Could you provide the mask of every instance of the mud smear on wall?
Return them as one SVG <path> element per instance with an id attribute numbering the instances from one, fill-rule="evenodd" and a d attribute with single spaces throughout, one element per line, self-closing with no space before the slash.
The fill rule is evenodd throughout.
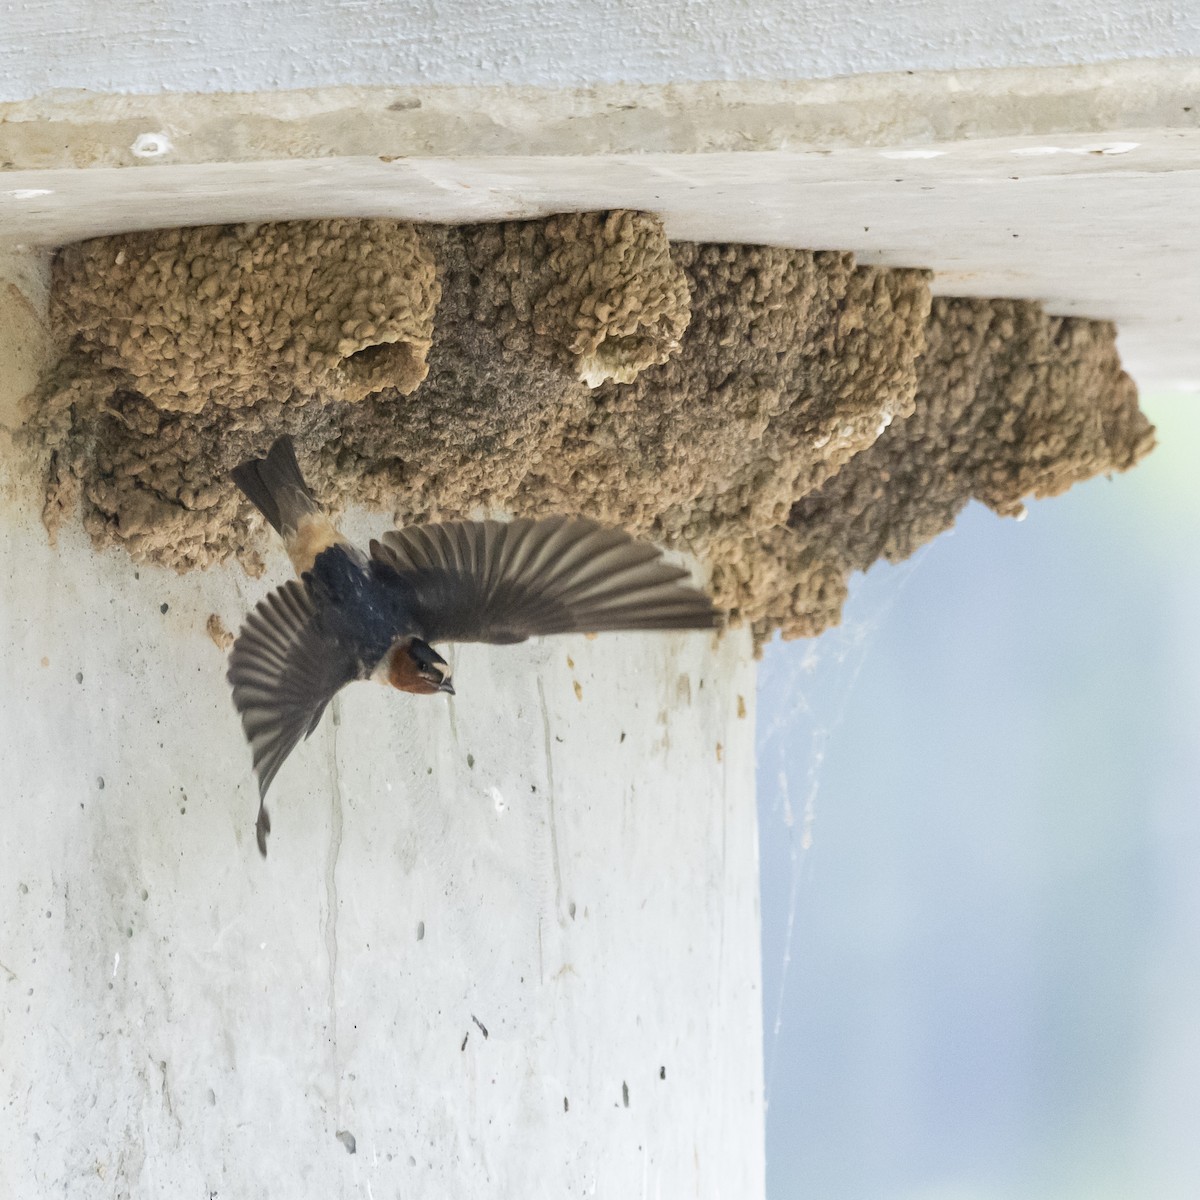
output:
<path id="1" fill-rule="evenodd" d="M 336 220 L 177 230 L 101 238 L 62 249 L 54 266 L 52 318 L 61 356 L 41 387 L 28 432 L 47 460 L 46 522 L 52 534 L 77 508 L 97 545 L 123 544 L 135 558 L 186 570 L 236 558 L 251 572 L 260 571 L 261 524 L 226 478 L 229 468 L 290 431 L 316 491 L 334 507 L 361 502 L 403 521 L 505 512 L 580 512 L 696 553 L 709 569 L 718 602 L 762 636 L 815 634 L 838 619 L 849 575 L 882 557 L 900 560 L 947 527 L 972 497 L 1005 514 L 1019 513 L 1022 497 L 1057 494 L 1078 480 L 1131 467 L 1153 446 L 1153 434 L 1115 352 L 1115 329 L 1104 323 L 1049 317 L 1031 302 L 932 299 L 924 272 L 857 267 L 849 254 L 669 242 L 654 216 L 620 211 L 452 229 L 384 221 Z"/>

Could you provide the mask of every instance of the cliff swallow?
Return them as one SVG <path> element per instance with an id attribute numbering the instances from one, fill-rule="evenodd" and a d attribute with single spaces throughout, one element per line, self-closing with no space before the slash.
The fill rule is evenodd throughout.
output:
<path id="1" fill-rule="evenodd" d="M 282 537 L 299 579 L 285 583 L 260 602 L 246 620 L 231 650 L 228 677 L 251 751 L 260 794 L 256 841 L 264 857 L 270 825 L 264 797 L 281 764 L 299 741 L 314 732 L 329 701 L 347 683 L 368 678 L 417 695 L 454 694 L 448 663 L 430 642 L 518 643 L 531 636 L 573 632 L 713 629 L 718 616 L 706 594 L 680 583 L 689 572 L 663 562 L 659 549 L 583 518 L 458 521 L 401 528 L 370 542 L 366 553 L 345 539 L 319 505 L 303 478 L 290 437 L 281 437 L 264 458 L 248 461 L 231 472 L 234 482 Z"/>

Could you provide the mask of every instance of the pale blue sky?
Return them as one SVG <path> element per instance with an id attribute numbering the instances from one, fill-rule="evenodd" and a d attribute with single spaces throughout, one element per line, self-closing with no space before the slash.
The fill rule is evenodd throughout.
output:
<path id="1" fill-rule="evenodd" d="M 1145 399 L 1161 445 L 1136 471 L 1033 505 L 1025 522 L 1002 520 L 974 504 L 951 532 L 900 566 L 878 566 L 855 583 L 843 626 L 814 641 L 769 647 L 760 681 L 760 795 L 769 1200 L 1068 1200 L 1200 1196 L 1200 396 Z"/>

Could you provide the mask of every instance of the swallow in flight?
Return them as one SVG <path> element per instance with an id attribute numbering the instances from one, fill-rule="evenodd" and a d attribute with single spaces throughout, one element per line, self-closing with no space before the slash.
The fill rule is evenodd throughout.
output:
<path id="1" fill-rule="evenodd" d="M 270 825 L 264 796 L 291 749 L 315 730 L 330 699 L 350 681 L 371 679 L 417 695 L 454 694 L 448 663 L 430 642 L 518 643 L 532 636 L 576 632 L 714 629 L 719 617 L 707 595 L 680 582 L 689 572 L 663 561 L 659 549 L 581 517 L 450 522 L 412 526 L 384 533 L 366 552 L 347 542 L 314 498 L 301 473 L 290 437 L 281 437 L 264 458 L 247 461 L 232 472 L 232 479 L 282 538 L 298 577 L 267 595 L 249 615 L 230 652 L 228 678 L 250 747 L 260 795 L 256 842 L 264 857 Z"/>

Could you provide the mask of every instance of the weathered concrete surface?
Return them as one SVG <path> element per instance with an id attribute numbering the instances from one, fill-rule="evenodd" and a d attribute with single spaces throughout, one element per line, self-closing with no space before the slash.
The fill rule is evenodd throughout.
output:
<path id="1" fill-rule="evenodd" d="M 222 1196 L 762 1196 L 762 1059 L 753 747 L 753 673 L 747 637 L 682 636 L 557 640 L 512 649 L 466 648 L 454 657 L 459 696 L 447 705 L 354 685 L 275 781 L 271 859 L 262 864 L 254 846 L 255 785 L 208 621 L 215 613 L 227 630 L 288 567 L 276 553 L 262 582 L 234 569 L 179 575 L 91 549 L 75 524 L 50 549 L 39 517 L 41 480 L 12 455 L 14 405 L 42 355 L 38 309 L 1 288 L 0 397 L 4 402 L 0 609 L 2 818 L 0 822 L 0 1196 Z"/>
<path id="2" fill-rule="evenodd" d="M 163 0 L 151 7 L 129 0 L 83 10 L 65 0 L 34 0 L 11 8 L 0 53 L 3 95 L 22 97 L 65 86 L 103 91 L 209 91 L 321 86 L 331 84 L 509 83 L 556 87 L 628 81 L 654 83 L 688 79 L 767 79 L 832 76 L 875 71 L 953 69 L 1085 62 L 1200 53 L 1200 14 L 1185 0 L 1152 0 L 1098 11 L 1084 0 L 1009 0 L 1005 4 L 927 0 L 885 6 L 868 0 L 645 0 L 635 4 L 600 5 L 570 0 L 546 7 L 531 0 L 497 0 L 487 5 L 455 0 L 430 5 L 408 0 L 384 0 L 348 6 L 333 0 L 252 5 L 220 0 L 198 7 L 179 0 Z"/>

